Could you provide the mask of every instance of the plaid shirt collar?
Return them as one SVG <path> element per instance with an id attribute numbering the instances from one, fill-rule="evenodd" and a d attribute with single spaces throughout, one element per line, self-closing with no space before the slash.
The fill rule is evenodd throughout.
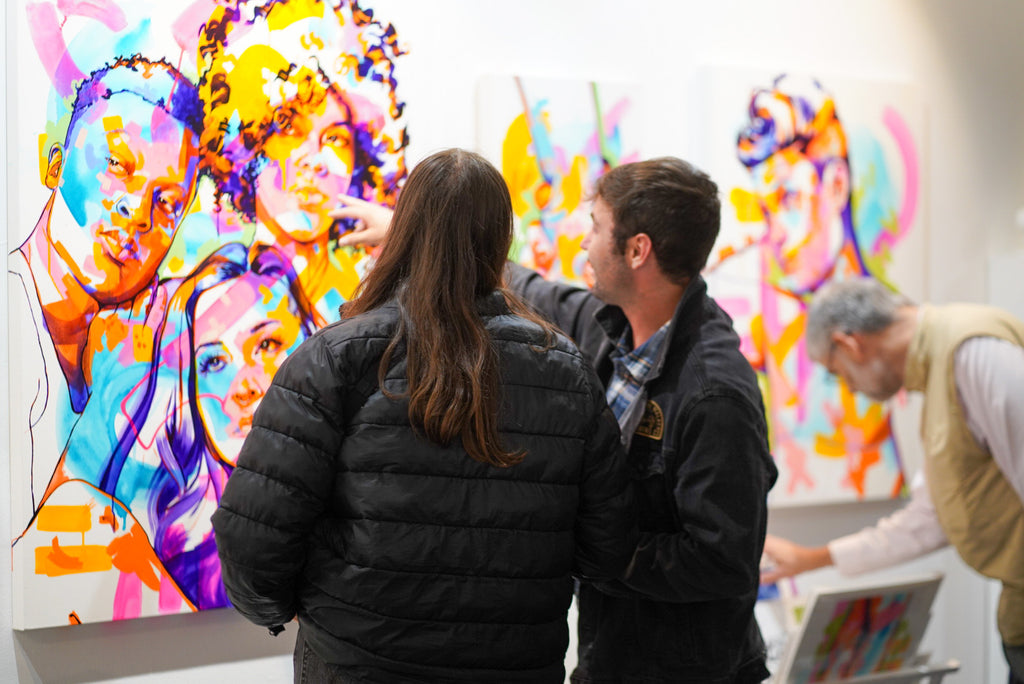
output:
<path id="1" fill-rule="evenodd" d="M 631 330 L 627 327 L 617 341 L 610 357 L 614 367 L 614 371 L 606 391 L 606 398 L 621 426 L 623 416 L 627 414 L 627 410 L 636 399 L 666 339 L 670 322 L 667 322 L 637 349 L 631 349 L 628 341 L 631 337 Z"/>

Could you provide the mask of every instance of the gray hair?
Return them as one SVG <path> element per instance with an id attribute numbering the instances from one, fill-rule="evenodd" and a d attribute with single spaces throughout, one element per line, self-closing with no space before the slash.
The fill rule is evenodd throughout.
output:
<path id="1" fill-rule="evenodd" d="M 833 332 L 837 330 L 847 333 L 877 333 L 889 327 L 896 319 L 897 308 L 913 304 L 911 300 L 871 277 L 857 277 L 850 279 L 832 282 L 819 289 L 808 307 L 805 336 L 808 353 L 815 358 L 826 358 Z"/>

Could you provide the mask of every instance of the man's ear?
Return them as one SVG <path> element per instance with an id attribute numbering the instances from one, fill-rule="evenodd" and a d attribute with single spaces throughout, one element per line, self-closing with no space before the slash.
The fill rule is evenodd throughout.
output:
<path id="1" fill-rule="evenodd" d="M 44 179 L 44 183 L 46 187 L 52 190 L 56 190 L 59 180 L 63 162 L 63 152 L 62 147 L 59 143 L 55 143 L 51 148 L 48 156 L 47 167 Z"/>
<path id="2" fill-rule="evenodd" d="M 855 363 L 861 363 L 864 359 L 864 348 L 859 337 L 856 333 L 852 333 L 839 330 L 834 330 L 831 338 L 836 347 L 844 349 L 848 357 Z"/>
<path id="3" fill-rule="evenodd" d="M 638 268 L 648 261 L 648 259 L 653 259 L 653 249 L 650 237 L 645 233 L 638 233 L 627 240 L 625 253 L 629 266 L 634 269 Z"/>
<path id="4" fill-rule="evenodd" d="M 832 206 L 836 207 L 836 211 L 842 211 L 848 205 L 850 198 L 851 186 L 849 168 L 845 159 L 835 158 L 827 162 L 822 172 L 821 179 L 821 192 L 825 195 Z"/>

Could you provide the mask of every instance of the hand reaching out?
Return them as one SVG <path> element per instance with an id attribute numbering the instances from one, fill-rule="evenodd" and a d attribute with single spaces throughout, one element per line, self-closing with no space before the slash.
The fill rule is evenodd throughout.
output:
<path id="1" fill-rule="evenodd" d="M 771 535 L 767 535 L 765 540 L 764 554 L 771 563 L 762 571 L 760 580 L 762 584 L 771 584 L 783 578 L 790 577 L 807 571 L 832 565 L 833 561 L 827 546 L 815 547 L 807 547 L 799 545 L 785 539 Z"/>
<path id="2" fill-rule="evenodd" d="M 336 198 L 342 206 L 330 213 L 330 217 L 356 219 L 356 226 L 354 230 L 344 233 L 339 237 L 337 242 L 339 246 L 353 246 L 357 245 L 376 246 L 382 243 L 388 232 L 393 212 L 387 207 L 369 202 L 358 198 L 343 195 Z"/>

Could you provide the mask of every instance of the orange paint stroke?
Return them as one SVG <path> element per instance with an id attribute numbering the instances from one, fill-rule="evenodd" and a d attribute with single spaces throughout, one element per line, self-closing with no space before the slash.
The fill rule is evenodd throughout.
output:
<path id="1" fill-rule="evenodd" d="M 141 527 L 137 524 L 133 524 L 130 531 L 126 534 L 115 538 L 106 548 L 114 566 L 122 572 L 136 574 L 147 587 L 157 592 L 160 587 L 158 574 L 161 564 Z"/>
<path id="2" fill-rule="evenodd" d="M 118 524 L 116 516 L 114 516 L 110 506 L 106 506 L 99 519 L 100 524 L 109 525 L 112 531 L 116 533 L 118 530 Z"/>
<path id="3" fill-rule="evenodd" d="M 36 521 L 37 530 L 48 532 L 72 532 L 85 533 L 91 529 L 91 508 L 87 505 L 47 505 L 40 508 Z"/>
<path id="4" fill-rule="evenodd" d="M 857 409 L 855 396 L 842 381 L 840 387 L 841 408 L 837 410 L 826 405 L 825 409 L 834 428 L 830 436 L 819 435 L 816 440 L 816 449 L 822 456 L 834 458 L 847 458 L 847 479 L 857 493 L 858 498 L 863 498 L 866 492 L 867 473 L 872 467 L 881 463 L 881 449 L 891 435 L 891 429 L 886 412 L 880 404 L 870 403 L 861 414 Z M 902 478 L 901 474 L 897 479 L 898 483 Z"/>
<path id="5" fill-rule="evenodd" d="M 35 547 L 35 573 L 52 577 L 92 572 L 102 572 L 112 569 L 112 564 L 104 546 L 95 545 L 86 545 L 61 547 L 55 536 L 51 546 Z"/>

